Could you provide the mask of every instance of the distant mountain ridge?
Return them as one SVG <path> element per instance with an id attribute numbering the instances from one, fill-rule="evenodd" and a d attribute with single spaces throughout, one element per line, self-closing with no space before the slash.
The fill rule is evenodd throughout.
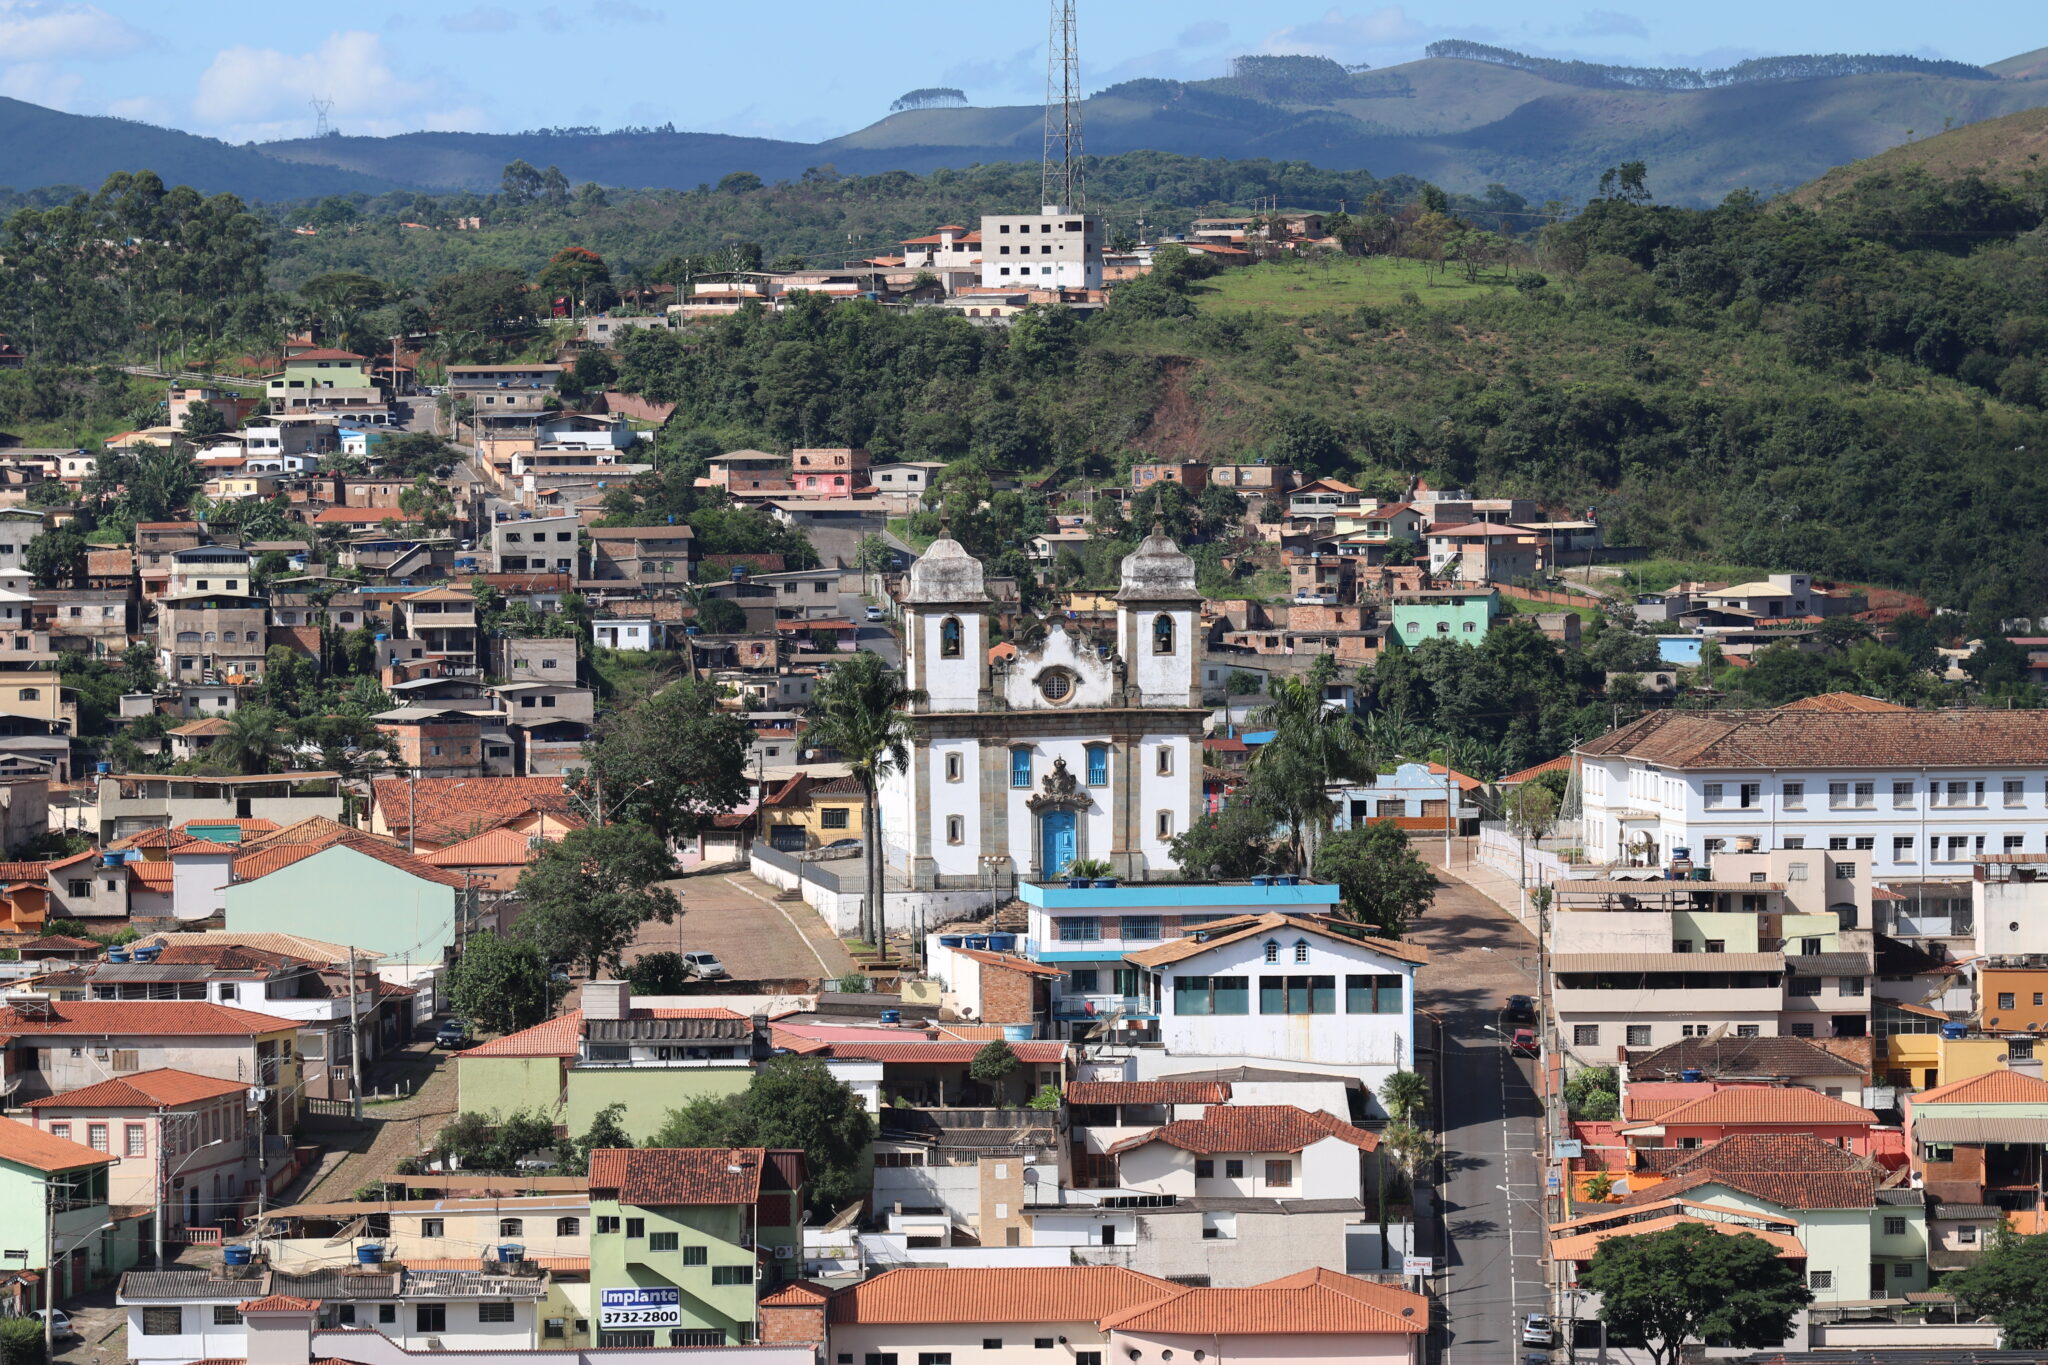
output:
<path id="1" fill-rule="evenodd" d="M 1477 193 L 1498 182 L 1531 199 L 1586 199 L 1607 167 L 1633 159 L 1649 163 L 1651 191 L 1668 202 L 1712 203 L 1734 190 L 1782 191 L 1930 132 L 2048 106 L 2048 48 L 1981 68 L 1912 58 L 1834 55 L 1759 59 L 1719 73 L 1563 63 L 1480 45 L 1445 43 L 1423 60 L 1365 72 L 1312 56 L 1243 58 L 1229 76 L 1204 81 L 1132 80 L 1095 93 L 1084 110 L 1090 152 L 1109 154 L 1149 149 L 1210 157 L 1262 157 L 1431 179 L 1449 189 Z M 917 172 L 1039 155 L 1041 128 L 1037 106 L 909 108 L 821 144 L 662 130 L 497 134 L 419 132 L 384 138 L 326 137 L 241 146 L 122 120 L 76 116 L 0 98 L 0 186 L 96 185 L 114 170 L 152 169 L 167 181 L 269 201 L 398 189 L 494 191 L 509 161 L 558 166 L 572 180 L 638 188 L 691 189 L 740 170 L 778 181 L 829 163 L 848 175 L 899 169 Z"/>

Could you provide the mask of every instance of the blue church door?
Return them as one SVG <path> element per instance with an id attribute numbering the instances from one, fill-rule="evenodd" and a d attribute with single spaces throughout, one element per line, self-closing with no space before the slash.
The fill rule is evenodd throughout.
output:
<path id="1" fill-rule="evenodd" d="M 1077 817 L 1075 812 L 1067 810 L 1046 811 L 1041 818 L 1041 876 L 1047 878 L 1058 877 L 1077 856 Z"/>

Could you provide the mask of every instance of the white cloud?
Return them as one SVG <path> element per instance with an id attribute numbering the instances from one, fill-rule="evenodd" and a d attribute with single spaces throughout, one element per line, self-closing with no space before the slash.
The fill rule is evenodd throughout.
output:
<path id="1" fill-rule="evenodd" d="M 175 127 L 180 116 L 172 103 L 154 96 L 128 96 L 109 101 L 104 112 L 108 115 L 136 120 L 162 127 Z"/>
<path id="2" fill-rule="evenodd" d="M 1036 103 L 1042 98 L 1045 76 L 1045 48 L 1042 41 L 1019 49 L 1005 58 L 973 59 L 957 63 L 947 68 L 939 77 L 943 84 L 963 89 L 971 102 L 977 105 L 1003 104 L 1003 95 L 1030 95 L 1028 102 Z"/>
<path id="3" fill-rule="evenodd" d="M 1226 22 L 1212 20 L 1197 22 L 1184 29 L 1175 42 L 1178 47 L 1187 48 L 1211 45 L 1227 38 L 1231 30 Z"/>
<path id="4" fill-rule="evenodd" d="M 0 67 L 0 95 L 67 112 L 78 112 L 77 101 L 85 86 L 84 77 L 45 62 L 23 62 Z"/>
<path id="5" fill-rule="evenodd" d="M 0 0 L 0 53 L 13 63 L 76 57 L 107 57 L 133 52 L 149 41 L 143 32 L 94 5 L 53 0 Z"/>
<path id="6" fill-rule="evenodd" d="M 347 134 L 388 135 L 418 130 L 481 131 L 490 126 L 490 118 L 459 85 L 437 73 L 399 73 L 380 35 L 363 31 L 330 33 L 313 52 L 295 53 L 245 46 L 224 48 L 200 76 L 191 106 L 198 129 L 230 141 L 265 140 L 308 136 L 313 119 L 305 101 L 316 96 L 335 100 L 330 119 Z"/>
<path id="7" fill-rule="evenodd" d="M 1319 19 L 1277 30 L 1265 39 L 1260 49 L 1267 52 L 1311 53 L 1339 57 L 1364 49 L 1414 43 L 1432 35 L 1435 30 L 1412 19 L 1398 3 L 1356 14 L 1332 7 Z"/>

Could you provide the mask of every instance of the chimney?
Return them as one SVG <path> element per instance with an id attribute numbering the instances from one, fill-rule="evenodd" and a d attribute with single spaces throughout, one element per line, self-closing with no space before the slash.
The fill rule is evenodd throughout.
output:
<path id="1" fill-rule="evenodd" d="M 581 997 L 584 1020 L 623 1020 L 629 1017 L 631 1006 L 630 982 L 621 980 L 602 980 L 585 983 Z"/>

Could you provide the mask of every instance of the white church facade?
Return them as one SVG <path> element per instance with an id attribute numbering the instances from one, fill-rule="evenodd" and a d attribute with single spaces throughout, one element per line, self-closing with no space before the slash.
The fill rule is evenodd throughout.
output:
<path id="1" fill-rule="evenodd" d="M 1175 870 L 1167 846 L 1202 810 L 1201 740 L 1208 711 L 1199 703 L 1199 603 L 1193 561 L 1157 531 L 1123 562 L 1114 641 L 1100 641 L 1056 623 L 1041 644 L 991 661 L 990 600 L 984 590 L 983 566 L 952 539 L 940 539 L 912 566 L 902 598 L 907 685 L 925 695 L 910 711 L 909 763 L 885 781 L 879 794 L 883 856 L 892 879 L 919 890 L 962 889 L 1057 878 L 1076 860 L 1106 862 L 1121 879 L 1140 880 Z"/>

